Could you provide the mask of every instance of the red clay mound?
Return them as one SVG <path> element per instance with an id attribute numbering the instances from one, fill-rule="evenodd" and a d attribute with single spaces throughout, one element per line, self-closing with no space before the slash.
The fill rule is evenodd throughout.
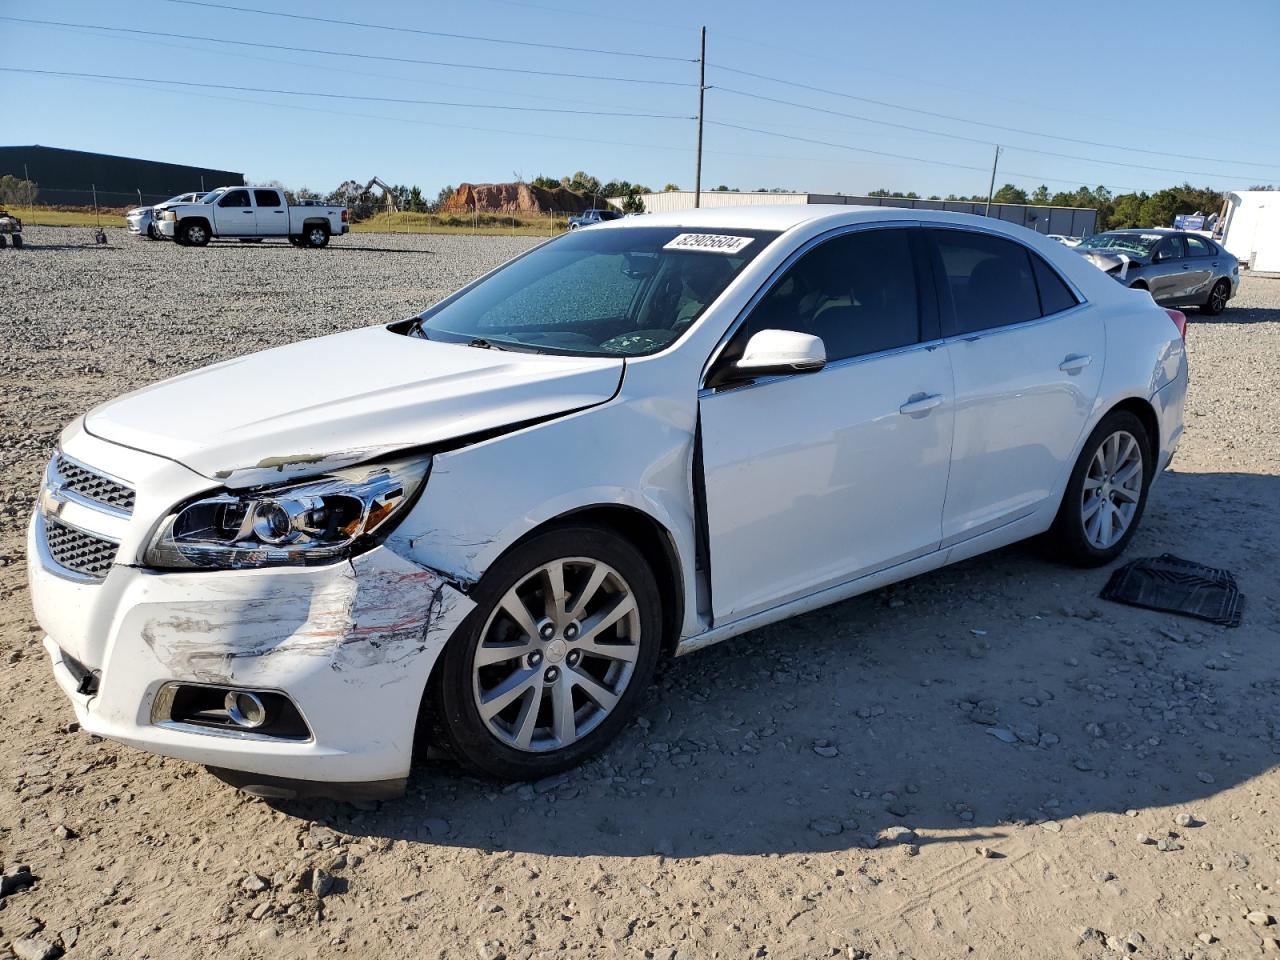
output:
<path id="1" fill-rule="evenodd" d="M 442 207 L 445 212 L 508 213 L 508 214 L 559 212 L 579 213 L 592 207 L 592 198 L 563 188 L 547 189 L 523 183 L 479 184 L 462 183 Z"/>

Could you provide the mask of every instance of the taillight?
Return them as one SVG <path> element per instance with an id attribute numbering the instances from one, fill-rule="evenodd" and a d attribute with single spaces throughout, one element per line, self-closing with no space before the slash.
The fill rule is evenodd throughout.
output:
<path id="1" fill-rule="evenodd" d="M 1177 328 L 1182 339 L 1185 340 L 1187 325 L 1187 316 L 1182 312 L 1175 309 L 1166 309 L 1166 312 Z"/>
<path id="2" fill-rule="evenodd" d="M 341 212 L 341 221 L 345 223 L 349 221 L 349 212 L 345 207 Z"/>

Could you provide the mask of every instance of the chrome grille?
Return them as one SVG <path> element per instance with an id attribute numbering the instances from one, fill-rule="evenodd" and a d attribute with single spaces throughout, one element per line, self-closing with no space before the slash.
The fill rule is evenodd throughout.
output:
<path id="1" fill-rule="evenodd" d="M 50 556 L 58 565 L 86 579 L 99 582 L 104 579 L 116 556 L 119 544 L 63 523 L 54 517 L 46 516 L 44 520 L 46 545 Z"/>
<path id="2" fill-rule="evenodd" d="M 135 504 L 135 491 L 124 484 L 100 474 L 58 453 L 54 460 L 54 468 L 65 490 L 84 498 L 112 507 L 127 514 L 131 514 Z"/>

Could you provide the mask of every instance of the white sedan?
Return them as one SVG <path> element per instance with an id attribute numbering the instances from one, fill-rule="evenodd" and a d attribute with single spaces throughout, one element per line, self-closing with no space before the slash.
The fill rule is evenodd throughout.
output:
<path id="1" fill-rule="evenodd" d="M 571 766 L 607 744 L 634 712 L 659 660 L 1036 535 L 1047 534 L 1063 561 L 1096 566 L 1115 559 L 1136 531 L 1151 483 L 1169 463 L 1180 437 L 1186 383 L 1185 318 L 1118 284 L 1058 242 L 997 220 L 914 209 L 817 205 L 705 210 L 618 220 L 544 243 L 445 299 L 418 317 L 295 344 L 197 370 L 104 404 L 65 428 L 29 529 L 31 596 L 56 676 L 86 732 L 210 766 L 228 781 L 260 795 L 391 796 L 404 787 L 416 738 L 430 737 L 475 771 L 531 780 Z"/>

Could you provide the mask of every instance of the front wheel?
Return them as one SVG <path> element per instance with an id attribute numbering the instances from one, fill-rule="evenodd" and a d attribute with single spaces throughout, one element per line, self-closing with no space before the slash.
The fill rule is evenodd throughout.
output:
<path id="1" fill-rule="evenodd" d="M 635 712 L 656 668 L 661 644 L 661 603 L 654 575 L 638 549 L 606 528 L 574 525 L 546 531 L 515 547 L 491 567 L 471 594 L 477 604 L 446 647 L 428 693 L 428 707 L 446 747 L 466 765 L 501 779 L 533 780 L 568 769 L 604 747 Z"/>
<path id="2" fill-rule="evenodd" d="M 21 234 L 14 234 L 12 237 L 12 244 L 15 249 L 21 249 L 23 245 L 23 238 Z"/>
<path id="3" fill-rule="evenodd" d="M 1151 440 L 1139 417 L 1127 411 L 1114 411 L 1105 417 L 1090 435 L 1071 474 L 1059 512 L 1049 537 L 1057 553 L 1075 565 L 1090 567 L 1109 563 L 1123 551 L 1135 533 L 1144 510 L 1154 465 Z"/>
<path id="4" fill-rule="evenodd" d="M 197 221 L 180 224 L 180 233 L 186 246 L 204 246 L 208 244 L 211 238 L 211 231 L 204 223 Z"/>
<path id="5" fill-rule="evenodd" d="M 1203 313 L 1213 316 L 1219 315 L 1224 311 L 1230 296 L 1230 286 L 1228 280 L 1220 279 L 1213 287 L 1205 304 L 1200 308 Z"/>

